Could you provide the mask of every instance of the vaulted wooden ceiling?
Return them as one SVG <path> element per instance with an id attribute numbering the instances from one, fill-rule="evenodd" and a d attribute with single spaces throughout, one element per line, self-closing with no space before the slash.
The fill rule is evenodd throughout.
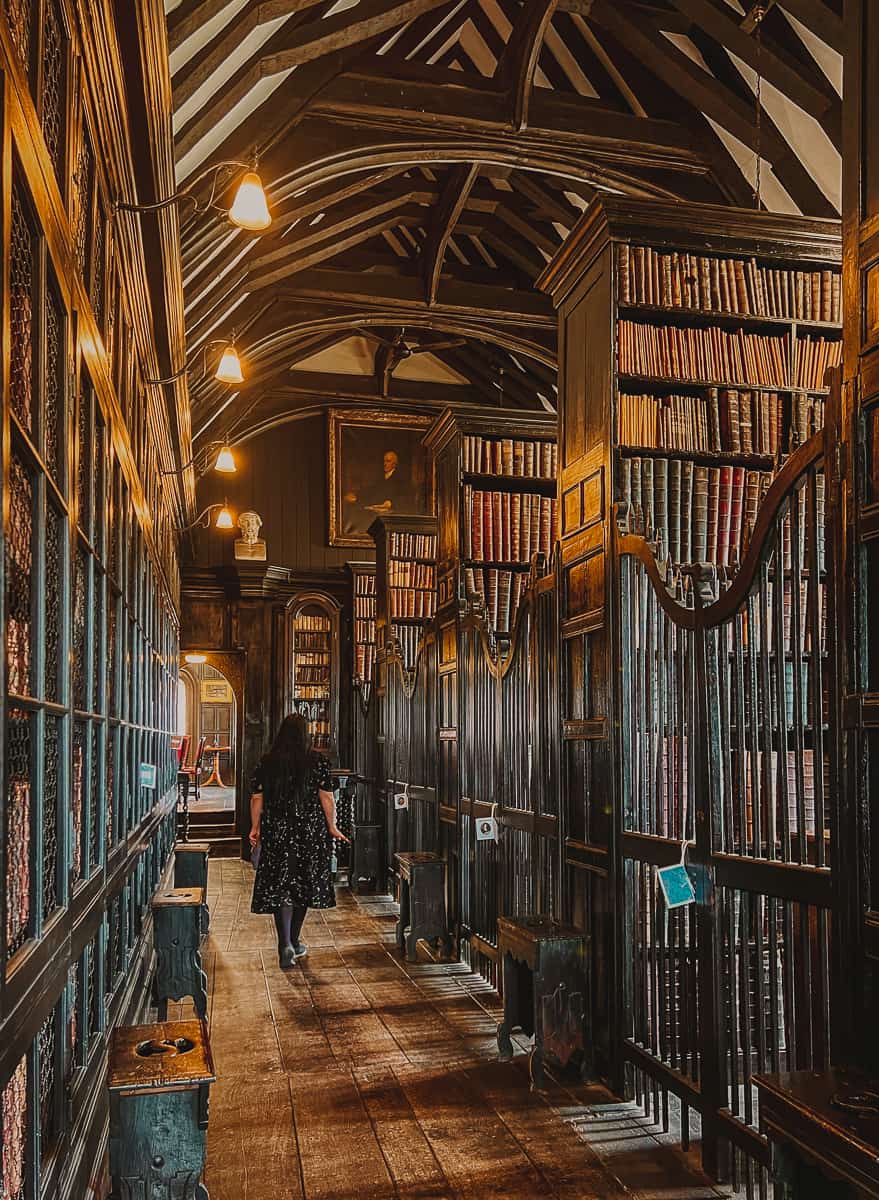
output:
<path id="1" fill-rule="evenodd" d="M 174 96 L 178 181 L 182 186 L 212 163 L 258 157 L 275 221 L 262 236 L 234 230 L 216 210 L 184 220 L 182 248 L 189 352 L 234 330 L 247 364 L 247 383 L 236 393 L 201 378 L 190 389 L 196 450 L 218 437 L 237 439 L 338 398 L 437 409 L 456 397 L 525 408 L 552 408 L 555 401 L 555 319 L 533 282 L 597 190 L 751 206 L 759 151 L 762 204 L 774 210 L 837 216 L 840 198 L 842 0 L 335 0 L 168 0 L 167 18 Z M 374 348 L 372 375 L 326 372 L 326 350 L 363 338 Z M 415 358 L 446 367 L 443 383 L 394 371 Z M 221 172 L 218 201 L 237 172 Z M 196 189 L 206 202 L 212 187 L 210 177 Z M 321 361 L 319 372 L 296 367 Z"/>

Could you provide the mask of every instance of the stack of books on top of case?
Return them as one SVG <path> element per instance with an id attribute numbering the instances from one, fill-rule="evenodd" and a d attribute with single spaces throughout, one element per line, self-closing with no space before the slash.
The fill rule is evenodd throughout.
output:
<path id="1" fill-rule="evenodd" d="M 632 246 L 620 245 L 618 258 L 620 303 L 695 310 L 840 324 L 841 320 L 841 276 L 837 270 L 788 270 L 761 265 L 753 258 L 728 258 L 700 255 L 684 251 L 662 252 L 646 246 Z"/>
<path id="2" fill-rule="evenodd" d="M 552 479 L 556 476 L 558 462 L 556 445 L 552 442 L 533 439 L 490 438 L 477 435 L 465 435 L 462 444 L 462 465 L 464 473 L 481 474 L 492 474 L 513 477 Z"/>

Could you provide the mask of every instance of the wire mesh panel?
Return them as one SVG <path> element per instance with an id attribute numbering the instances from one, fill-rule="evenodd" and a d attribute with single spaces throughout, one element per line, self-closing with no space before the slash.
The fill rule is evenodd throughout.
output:
<path id="1" fill-rule="evenodd" d="M 0 1161 L 0 1194 L 6 1200 L 25 1200 L 26 1188 L 28 1137 L 28 1066 L 26 1058 L 22 1058 L 3 1091 L 0 1101 L 2 1122 L 2 1157 Z"/>
<path id="2" fill-rule="evenodd" d="M 31 431 L 33 420 L 33 371 L 35 280 L 35 236 L 27 208 L 17 185 L 13 185 L 12 194 L 9 259 L 9 309 L 10 331 L 9 392 L 12 410 L 27 429 Z"/>
<path id="3" fill-rule="evenodd" d="M 37 1037 L 40 1137 L 41 1154 L 44 1161 L 52 1147 L 57 1133 L 57 1059 L 58 1051 L 57 1034 L 60 1012 L 57 1007 L 47 1017 L 40 1029 Z"/>
<path id="4" fill-rule="evenodd" d="M 84 958 L 82 954 L 77 961 L 71 964 L 68 970 L 68 998 L 66 1080 L 69 1084 L 75 1072 L 81 1064 L 81 1045 L 82 1013 L 81 1009 L 84 984 Z"/>
<path id="5" fill-rule="evenodd" d="M 106 248 L 107 224 L 102 205 L 98 202 L 96 208 L 92 256 L 92 274 L 90 290 L 90 299 L 97 324 L 103 331 L 106 313 L 105 306 L 107 281 L 106 272 Z"/>
<path id="6" fill-rule="evenodd" d="M 84 815 L 85 761 L 85 721 L 76 719 L 73 725 L 71 772 L 71 797 L 73 836 L 71 863 L 74 882 L 82 878 L 83 859 Z"/>
<path id="7" fill-rule="evenodd" d="M 49 0 L 43 10 L 41 67 L 42 73 L 41 108 L 41 123 L 44 137 L 55 171 L 56 177 L 63 190 L 65 178 L 66 121 L 67 115 L 67 74 L 68 46 L 62 13 L 58 0 Z"/>
<path id="8" fill-rule="evenodd" d="M 45 292 L 45 349 L 46 356 L 43 395 L 43 455 L 48 470 L 58 487 L 63 491 L 66 485 L 64 468 L 65 463 L 66 389 L 66 321 L 63 307 L 58 297 L 55 285 L 51 282 Z"/>
<path id="9" fill-rule="evenodd" d="M 5 884 L 6 894 L 6 960 L 24 944 L 31 931 L 32 909 L 32 887 L 31 854 L 33 814 L 32 772 L 33 767 L 31 714 L 21 709 L 12 709 L 7 712 L 6 744 L 7 776 Z"/>
<path id="10" fill-rule="evenodd" d="M 13 43 L 22 65 L 27 73 L 30 69 L 31 59 L 32 17 L 32 0 L 3 0 L 6 15 Z"/>
<path id="11" fill-rule="evenodd" d="M 88 682 L 87 639 L 87 617 L 89 557 L 84 547 L 78 544 L 75 551 L 73 581 L 72 616 L 73 688 L 73 696 L 74 708 L 84 712 L 88 706 L 87 686 Z"/>
<path id="12" fill-rule="evenodd" d="M 99 722 L 93 721 L 88 723 L 88 727 L 91 744 L 89 761 L 90 765 L 88 796 L 89 822 L 89 863 L 92 872 L 100 865 L 103 834 L 100 817 L 101 774 L 100 770 L 102 753 L 102 727 Z"/>
<path id="13" fill-rule="evenodd" d="M 106 810 L 105 819 L 106 841 L 107 854 L 118 839 L 115 820 L 116 772 L 115 768 L 116 758 L 116 744 L 117 732 L 116 728 L 111 726 L 107 730 L 106 772 L 104 790 Z"/>
<path id="14" fill-rule="evenodd" d="M 83 371 L 77 414 L 77 457 L 76 480 L 77 522 L 87 538 L 91 538 L 92 530 L 93 499 L 92 492 L 92 477 L 94 469 L 94 460 L 91 433 L 92 410 L 94 393 L 88 376 Z"/>
<path id="15" fill-rule="evenodd" d="M 94 1037 L 101 1031 L 103 1023 L 103 998 L 100 985 L 100 978 L 99 959 L 101 935 L 99 933 L 88 946 L 86 959 L 87 997 L 87 1041 L 89 1045 Z"/>
<path id="16" fill-rule="evenodd" d="M 9 497 L 9 513 L 6 539 L 7 687 L 12 694 L 32 695 L 33 546 L 33 483 L 29 472 L 20 458 L 14 453 L 9 466 L 8 493 Z"/>
<path id="17" fill-rule="evenodd" d="M 89 280 L 90 252 L 90 239 L 94 182 L 94 158 L 91 139 L 87 126 L 83 122 L 75 180 L 77 204 L 76 217 L 76 254 L 80 275 L 85 282 Z"/>
<path id="18" fill-rule="evenodd" d="M 44 918 L 48 917 L 59 903 L 58 882 L 58 829 L 59 823 L 60 719 L 53 716 L 46 716 L 42 747 L 43 767 L 43 796 L 41 825 L 42 847 L 42 901 Z"/>

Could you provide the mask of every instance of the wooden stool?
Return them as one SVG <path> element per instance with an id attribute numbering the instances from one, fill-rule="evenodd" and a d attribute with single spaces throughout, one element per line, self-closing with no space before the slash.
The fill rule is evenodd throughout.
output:
<path id="1" fill-rule="evenodd" d="M 770 1142 L 771 1169 L 774 1180 L 785 1187 L 784 1195 L 792 1200 L 875 1200 L 879 1195 L 879 1081 L 852 1069 L 829 1069 L 822 1071 L 798 1071 L 793 1073 L 754 1075 L 753 1080 L 759 1095 L 760 1126 Z"/>
<path id="2" fill-rule="evenodd" d="M 353 834 L 352 863 L 350 875 L 350 882 L 355 891 L 359 892 L 367 890 L 374 892 L 378 890 L 378 886 L 380 874 L 382 825 L 376 824 L 356 824 Z"/>
<path id="3" fill-rule="evenodd" d="M 205 842 L 176 842 L 174 849 L 175 854 L 174 867 L 174 887 L 179 889 L 196 887 L 202 889 L 204 897 L 201 914 L 201 931 L 202 937 L 206 936 L 209 926 L 209 909 L 207 901 L 208 861 L 210 853 L 210 844 Z"/>
<path id="4" fill-rule="evenodd" d="M 175 888 L 155 894 L 151 903 L 154 922 L 154 943 L 157 955 L 155 991 L 159 1021 L 164 1021 L 167 1016 L 167 1001 L 192 996 L 198 1017 L 205 1019 L 207 1009 L 207 979 L 203 971 L 199 949 L 201 937 L 201 910 L 205 899 L 202 888 Z"/>
<path id="5" fill-rule="evenodd" d="M 400 914 L 397 926 L 397 944 L 402 950 L 405 946 L 407 962 L 416 961 L 416 946 L 419 939 L 449 941 L 445 907 L 444 880 L 445 863 L 437 854 L 426 852 L 402 852 L 395 854 L 400 880 Z"/>
<path id="6" fill-rule="evenodd" d="M 200 1180 L 205 1165 L 209 1088 L 216 1079 L 206 1027 L 201 1020 L 117 1028 L 111 1033 L 108 1057 L 108 1080 L 110 1107 L 109 1159 L 113 1198 L 167 1196 L 182 1200 L 208 1200 L 208 1192 Z"/>
<path id="7" fill-rule="evenodd" d="M 544 1061 L 551 1061 L 564 1069 L 576 1054 L 580 1058 L 580 1076 L 586 1076 L 584 1029 L 586 989 L 585 958 L 586 936 L 578 930 L 561 924 L 546 916 L 524 916 L 517 918 L 498 917 L 499 960 L 502 965 L 504 1020 L 498 1025 L 497 1038 L 501 1061 L 514 1057 L 510 1034 L 518 1027 L 535 1039 L 530 1061 L 532 1083 L 539 1088 L 544 1086 Z"/>

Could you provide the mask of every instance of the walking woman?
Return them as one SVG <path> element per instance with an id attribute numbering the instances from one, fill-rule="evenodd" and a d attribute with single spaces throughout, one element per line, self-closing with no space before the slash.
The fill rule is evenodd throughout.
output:
<path id="1" fill-rule="evenodd" d="M 280 967 L 288 970 L 308 949 L 299 939 L 307 908 L 330 908 L 336 906 L 331 870 L 332 839 L 348 841 L 336 826 L 329 760 L 313 751 L 305 717 L 295 714 L 284 718 L 270 751 L 263 758 L 252 780 L 250 844 L 260 848 L 251 908 L 254 913 L 273 913 L 277 930 Z"/>

